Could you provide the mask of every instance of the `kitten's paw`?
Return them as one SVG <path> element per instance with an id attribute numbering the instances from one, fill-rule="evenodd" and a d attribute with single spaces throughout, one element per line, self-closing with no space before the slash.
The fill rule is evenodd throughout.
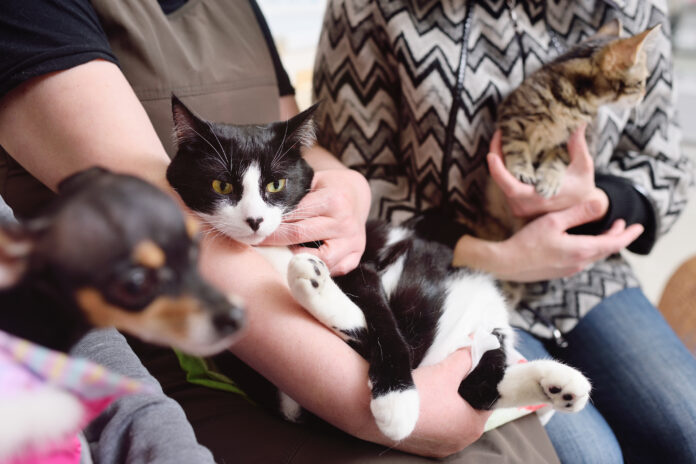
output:
<path id="1" fill-rule="evenodd" d="M 533 166 L 531 162 L 527 160 L 522 156 L 518 155 L 510 155 L 505 158 L 506 166 L 510 173 L 522 182 L 530 185 L 534 185 L 536 181 L 536 174 Z"/>
<path id="2" fill-rule="evenodd" d="M 378 427 L 383 434 L 394 441 L 401 441 L 410 435 L 415 427 L 419 413 L 419 397 L 416 388 L 413 387 L 406 390 L 400 391 L 393 391 L 372 399 L 370 406 L 372 413 Z"/>
<path id="3" fill-rule="evenodd" d="M 563 174 L 553 170 L 537 171 L 537 179 L 535 185 L 535 189 L 538 194 L 546 198 L 550 198 L 556 195 L 560 190 L 563 178 Z"/>
<path id="4" fill-rule="evenodd" d="M 589 381 L 580 372 L 573 368 L 560 363 L 553 363 L 546 370 L 539 382 L 544 394 L 548 398 L 554 409 L 565 412 L 577 412 L 583 409 L 588 401 L 591 388 Z"/>

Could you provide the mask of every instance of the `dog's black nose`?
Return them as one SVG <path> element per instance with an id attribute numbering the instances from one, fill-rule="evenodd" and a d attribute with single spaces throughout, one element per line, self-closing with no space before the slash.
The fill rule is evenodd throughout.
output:
<path id="1" fill-rule="evenodd" d="M 254 232 L 258 230 L 261 223 L 264 219 L 260 217 L 256 218 L 248 217 L 246 221 Z"/>
<path id="2" fill-rule="evenodd" d="M 234 307 L 228 311 L 219 313 L 213 316 L 212 322 L 216 329 L 221 333 L 226 335 L 231 334 L 241 329 L 244 324 L 244 312 L 240 308 Z"/>

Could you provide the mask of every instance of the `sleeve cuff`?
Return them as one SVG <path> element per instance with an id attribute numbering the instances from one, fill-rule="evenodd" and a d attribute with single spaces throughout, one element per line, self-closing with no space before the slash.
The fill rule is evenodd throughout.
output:
<path id="1" fill-rule="evenodd" d="M 657 221 L 654 207 L 648 198 L 643 194 L 629 181 L 623 178 L 607 174 L 597 173 L 595 177 L 595 185 L 606 193 L 609 199 L 609 207 L 605 216 L 600 220 L 571 229 L 568 233 L 588 235 L 598 235 L 609 229 L 617 219 L 625 219 L 627 226 L 638 223 L 644 225 L 644 232 L 626 248 L 631 251 L 638 254 L 649 254 L 656 240 Z"/>

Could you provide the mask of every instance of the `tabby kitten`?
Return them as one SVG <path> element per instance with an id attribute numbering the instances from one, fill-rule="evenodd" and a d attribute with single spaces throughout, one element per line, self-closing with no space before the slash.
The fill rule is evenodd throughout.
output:
<path id="1" fill-rule="evenodd" d="M 520 364 L 513 363 L 514 332 L 508 322 L 507 306 L 491 277 L 465 269 L 451 267 L 452 249 L 418 236 L 419 221 L 432 222 L 421 217 L 402 227 L 393 227 L 381 221 L 369 221 L 366 232 L 367 246 L 358 268 L 349 274 L 332 279 L 325 264 L 311 254 L 293 254 L 286 248 L 258 247 L 286 275 L 291 293 L 304 308 L 349 344 L 369 362 L 368 383 L 372 393 L 371 410 L 380 430 L 392 440 L 401 440 L 411 433 L 418 419 L 419 398 L 411 373 L 416 366 L 437 363 L 461 347 L 471 346 L 475 367 L 459 386 L 458 393 L 476 409 L 487 409 L 548 403 L 560 411 L 573 412 L 582 409 L 588 400 L 590 384 L 578 371 L 555 361 L 543 360 Z M 313 143 L 312 108 L 287 121 L 261 126 L 237 126 L 207 122 L 195 116 L 177 99 L 172 98 L 178 151 L 167 172 L 167 178 L 189 206 L 214 227 L 231 238 L 249 244 L 256 244 L 282 226 L 282 215 L 294 209 L 311 184 L 313 172 L 301 156 L 300 145 Z M 287 419 L 297 419 L 301 411 L 299 405 L 281 393 L 276 404 Z"/>
<path id="2" fill-rule="evenodd" d="M 630 38 L 620 38 L 621 24 L 617 19 L 601 27 L 596 34 L 533 73 L 515 90 L 506 97 L 498 107 L 498 126 L 502 133 L 502 148 L 507 168 L 516 178 L 525 183 L 534 185 L 539 194 L 548 198 L 558 194 L 569 159 L 565 143 L 569 136 L 584 123 L 589 123 L 596 117 L 599 107 L 606 104 L 619 103 L 630 107 L 638 104 L 644 95 L 648 73 L 644 43 L 659 32 L 659 25 Z"/>

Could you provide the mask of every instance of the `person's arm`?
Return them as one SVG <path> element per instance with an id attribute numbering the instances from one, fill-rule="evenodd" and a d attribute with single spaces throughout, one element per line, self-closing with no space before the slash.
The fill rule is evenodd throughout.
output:
<path id="1" fill-rule="evenodd" d="M 96 164 L 118 171 L 141 176 L 165 188 L 165 175 L 168 159 L 142 107 L 119 69 L 112 63 L 93 61 L 68 70 L 36 78 L 15 89 L 0 100 L 0 144 L 33 175 L 53 189 L 64 176 Z M 268 263 L 250 248 L 228 240 L 209 237 L 203 241 L 201 272 L 226 292 L 239 295 L 245 299 L 249 322 L 247 335 L 231 348 L 240 357 L 311 411 L 347 432 L 373 442 L 394 445 L 379 433 L 369 410 L 370 395 L 367 386 L 367 363 L 345 343 L 311 317 L 294 302 L 283 280 Z M 416 370 L 414 375 L 422 397 L 421 415 L 414 433 L 395 447 L 415 453 L 432 456 L 443 456 L 463 448 L 480 435 L 486 415 L 472 410 L 457 394 L 458 385 L 470 365 L 469 353 L 464 350 L 456 353 L 439 365 Z"/>

